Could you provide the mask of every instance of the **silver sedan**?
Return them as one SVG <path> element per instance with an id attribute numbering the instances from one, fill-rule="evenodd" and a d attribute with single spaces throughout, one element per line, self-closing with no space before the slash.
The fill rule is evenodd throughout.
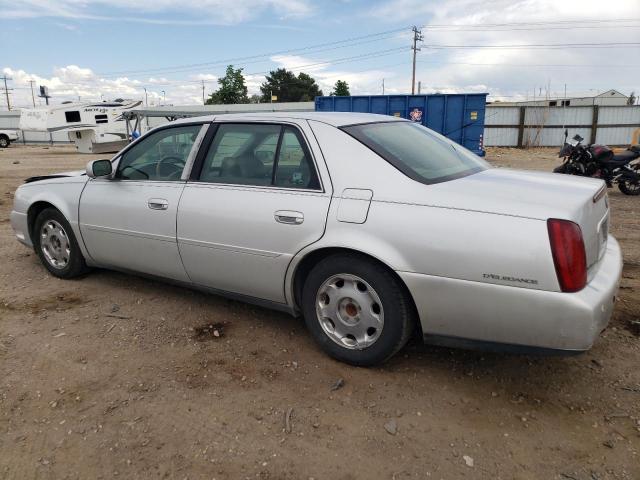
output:
<path id="1" fill-rule="evenodd" d="M 34 249 L 51 274 L 63 278 L 77 277 L 96 265 L 160 278 L 302 316 L 316 342 L 332 357 L 356 365 L 374 365 L 392 357 L 417 331 L 429 343 L 454 346 L 482 346 L 496 349 L 578 352 L 589 349 L 610 318 L 621 272 L 621 252 L 615 239 L 608 235 L 609 213 L 606 187 L 600 180 L 493 168 L 459 145 L 415 123 L 386 116 L 346 113 L 273 113 L 194 118 L 164 125 L 139 138 L 110 160 L 90 161 L 85 171 L 31 178 L 16 191 L 11 223 L 19 241 Z"/>

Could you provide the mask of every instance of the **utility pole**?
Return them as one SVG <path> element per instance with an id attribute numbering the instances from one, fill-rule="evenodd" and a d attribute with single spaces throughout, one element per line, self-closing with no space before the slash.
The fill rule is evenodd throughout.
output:
<path id="1" fill-rule="evenodd" d="M 7 84 L 7 80 L 12 80 L 12 78 L 8 78 L 5 74 L 2 78 L 4 82 L 4 87 L 6 99 L 7 107 L 10 112 L 11 108 L 9 96 L 9 90 Z"/>
<path id="2" fill-rule="evenodd" d="M 421 93 L 421 81 L 418 81 L 418 92 L 417 92 L 419 96 Z"/>
<path id="3" fill-rule="evenodd" d="M 412 95 L 415 94 L 415 87 L 416 65 L 416 57 L 417 51 L 422 50 L 417 46 L 418 42 L 423 41 L 423 36 L 421 30 L 416 27 L 418 26 L 412 26 L 413 35 L 413 44 L 411 48 L 413 51 L 413 55 L 412 78 L 412 84 L 411 91 Z"/>
<path id="4" fill-rule="evenodd" d="M 206 105 L 205 96 L 205 84 L 203 79 L 202 82 L 202 93 L 203 105 Z"/>
<path id="5" fill-rule="evenodd" d="M 386 94 L 385 93 L 385 80 L 383 77 L 382 82 L 382 95 Z"/>
<path id="6" fill-rule="evenodd" d="M 35 100 L 34 89 L 33 91 L 35 81 L 33 80 L 29 80 L 32 96 L 33 107 L 35 108 Z"/>

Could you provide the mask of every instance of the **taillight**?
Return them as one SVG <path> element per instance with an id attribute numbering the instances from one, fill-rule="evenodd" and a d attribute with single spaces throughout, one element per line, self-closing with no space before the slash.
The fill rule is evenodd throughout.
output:
<path id="1" fill-rule="evenodd" d="M 553 258 L 556 271 L 561 290 L 564 292 L 576 292 L 585 287 L 587 280 L 587 269 L 585 248 L 581 230 L 579 226 L 575 223 L 570 221 L 558 219 L 548 219 L 547 224 Z"/>

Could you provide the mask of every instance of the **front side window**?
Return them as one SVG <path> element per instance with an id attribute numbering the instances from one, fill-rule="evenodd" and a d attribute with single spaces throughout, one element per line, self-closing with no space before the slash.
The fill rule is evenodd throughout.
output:
<path id="1" fill-rule="evenodd" d="M 463 177 L 489 168 L 488 164 L 479 157 L 468 150 L 437 133 L 413 122 L 399 122 L 383 122 L 348 126 L 341 129 L 368 147 L 406 175 L 415 180 L 426 184 L 437 183 Z"/>
<path id="2" fill-rule="evenodd" d="M 224 123 L 219 126 L 211 146 L 205 158 L 199 180 L 204 182 L 228 184 L 264 186 L 275 186 L 287 188 L 319 189 L 319 182 L 313 166 L 313 162 L 300 133 L 292 127 L 269 124 L 236 124 Z"/>
<path id="3" fill-rule="evenodd" d="M 123 180 L 139 180 L 176 181 L 180 179 L 188 158 L 202 125 L 189 125 L 189 126 L 166 128 L 153 133 L 142 139 L 125 152 L 117 168 L 116 177 Z"/>

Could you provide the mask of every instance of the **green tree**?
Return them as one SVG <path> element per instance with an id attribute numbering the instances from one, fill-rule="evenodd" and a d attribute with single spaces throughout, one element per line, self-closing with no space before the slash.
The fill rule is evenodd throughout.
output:
<path id="1" fill-rule="evenodd" d="M 334 87 L 333 91 L 331 93 L 332 96 L 349 96 L 350 94 L 349 86 L 347 82 L 341 80 L 337 80 Z"/>
<path id="2" fill-rule="evenodd" d="M 629 96 L 629 97 L 627 101 L 627 105 L 635 105 L 637 97 L 636 96 L 634 91 L 632 91 Z"/>
<path id="3" fill-rule="evenodd" d="M 260 87 L 263 102 L 270 102 L 272 95 L 277 97 L 277 102 L 287 102 L 310 101 L 317 96 L 322 96 L 322 91 L 311 76 L 301 72 L 297 77 L 294 73 L 283 68 L 272 71 L 266 76 L 266 80 Z"/>
<path id="4" fill-rule="evenodd" d="M 248 103 L 247 90 L 242 72 L 243 68 L 234 69 L 232 65 L 228 65 L 225 76 L 217 79 L 220 86 L 218 90 L 210 95 L 206 102 L 207 105 L 218 104 L 229 104 Z"/>

